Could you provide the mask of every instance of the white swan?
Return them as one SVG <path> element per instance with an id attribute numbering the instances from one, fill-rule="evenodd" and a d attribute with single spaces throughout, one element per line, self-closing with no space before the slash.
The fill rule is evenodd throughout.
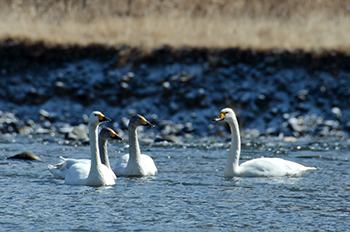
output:
<path id="1" fill-rule="evenodd" d="M 90 114 L 89 120 L 89 133 L 90 143 L 91 163 L 90 167 L 89 172 L 87 172 L 86 165 L 82 163 L 77 163 L 71 166 L 65 177 L 65 184 L 80 185 L 97 186 L 114 185 L 116 177 L 112 171 L 105 165 L 101 163 L 101 159 L 100 157 L 97 138 L 98 136 L 98 126 L 103 122 L 111 121 L 107 119 L 101 112 L 95 111 Z"/>
<path id="2" fill-rule="evenodd" d="M 248 177 L 275 177 L 292 176 L 297 177 L 307 173 L 312 170 L 317 170 L 313 167 L 306 167 L 300 164 L 290 161 L 279 158 L 259 158 L 247 161 L 239 165 L 239 161 L 241 149 L 240 135 L 239 128 L 236 116 L 233 110 L 229 108 L 225 108 L 220 112 L 219 116 L 213 119 L 215 121 L 224 121 L 228 123 L 230 127 L 232 139 L 231 146 L 224 171 L 225 177 L 230 178 L 235 176 Z"/>
<path id="3" fill-rule="evenodd" d="M 91 161 L 90 159 L 83 159 L 65 158 L 61 156 L 60 157 L 60 161 L 58 164 L 54 165 L 48 165 L 48 168 L 51 173 L 57 178 L 65 179 L 66 175 L 69 170 L 71 166 L 77 163 L 82 163 L 86 165 L 86 167 L 85 167 L 81 165 L 80 167 L 85 169 L 88 175 L 90 169 Z M 115 131 L 108 127 L 104 127 L 106 128 L 102 128 L 99 134 L 98 139 L 99 150 L 101 158 L 101 163 L 105 165 L 110 169 L 112 170 L 110 166 L 108 155 L 107 144 L 108 140 L 123 140 Z"/>
<path id="4" fill-rule="evenodd" d="M 129 139 L 129 154 L 126 154 L 117 160 L 117 164 L 113 169 L 114 173 L 118 176 L 152 176 L 157 173 L 157 169 L 152 158 L 149 155 L 141 154 L 139 145 L 137 137 L 137 128 L 140 126 L 146 126 L 155 127 L 151 123 L 146 120 L 143 116 L 136 114 L 131 117 L 128 127 Z"/>
<path id="5" fill-rule="evenodd" d="M 115 140 L 123 140 L 114 130 L 108 127 L 106 127 L 102 129 L 99 134 L 99 140 L 98 138 L 99 144 L 99 148 L 101 159 L 102 164 L 106 165 L 111 171 L 113 169 L 111 168 L 108 156 L 108 151 L 107 146 L 108 140 L 112 139 Z"/>

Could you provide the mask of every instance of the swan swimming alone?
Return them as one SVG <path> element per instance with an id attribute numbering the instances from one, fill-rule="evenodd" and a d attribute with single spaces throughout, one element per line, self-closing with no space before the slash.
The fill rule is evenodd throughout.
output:
<path id="1" fill-rule="evenodd" d="M 100 157 L 97 138 L 98 138 L 98 127 L 101 123 L 111 121 L 111 120 L 107 118 L 100 112 L 95 111 L 90 114 L 89 120 L 89 132 L 90 144 L 91 162 L 90 169 L 87 175 L 86 168 L 86 164 L 82 163 L 77 163 L 71 166 L 65 177 L 65 184 L 77 185 L 100 186 L 115 185 L 115 181 L 116 177 L 114 173 L 105 165 L 101 163 L 101 159 Z"/>
<path id="2" fill-rule="evenodd" d="M 140 126 L 146 126 L 155 127 L 150 122 L 146 120 L 143 116 L 136 114 L 131 117 L 128 127 L 129 141 L 129 154 L 126 154 L 117 160 L 117 164 L 113 169 L 114 173 L 118 176 L 153 176 L 157 173 L 157 169 L 152 158 L 149 156 L 141 153 L 137 137 L 137 128 Z"/>
<path id="3" fill-rule="evenodd" d="M 80 165 L 80 168 L 85 170 L 86 176 L 88 175 L 90 169 L 91 161 L 90 159 L 83 159 L 65 158 L 61 156 L 60 157 L 60 163 L 59 163 L 55 165 L 48 165 L 48 168 L 51 173 L 57 178 L 65 179 L 66 175 L 69 170 L 71 166 L 77 163 L 83 163 L 86 165 Z M 114 130 L 108 127 L 104 127 L 106 128 L 102 128 L 99 134 L 98 139 L 99 150 L 101 158 L 101 163 L 105 165 L 110 169 L 112 170 L 110 166 L 108 155 L 107 144 L 108 140 L 123 140 Z"/>
<path id="4" fill-rule="evenodd" d="M 224 121 L 228 123 L 230 127 L 232 140 L 231 145 L 225 167 L 224 172 L 225 177 L 230 178 L 235 176 L 248 177 L 278 177 L 289 176 L 298 177 L 307 173 L 312 170 L 317 170 L 313 167 L 306 167 L 300 164 L 290 161 L 279 158 L 259 158 L 247 161 L 239 165 L 239 161 L 241 149 L 241 145 L 239 128 L 237 119 L 235 114 L 233 110 L 229 108 L 224 108 L 220 113 L 218 117 L 214 118 L 213 117 L 213 121 Z"/>

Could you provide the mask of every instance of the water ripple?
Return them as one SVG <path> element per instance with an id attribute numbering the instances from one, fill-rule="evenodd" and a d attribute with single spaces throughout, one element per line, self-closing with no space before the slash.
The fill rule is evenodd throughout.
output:
<path id="1" fill-rule="evenodd" d="M 54 179 L 47 169 L 47 164 L 57 163 L 59 154 L 70 158 L 73 153 L 79 158 L 84 158 L 89 152 L 89 148 L 85 146 L 76 147 L 54 144 L 37 144 L 33 142 L 27 146 L 41 155 L 43 162 L 11 161 L 2 160 L 0 172 L 0 231 L 7 231 L 128 231 L 132 230 L 153 231 L 170 231 L 255 230 L 280 230 L 303 231 L 318 230 L 343 231 L 348 229 L 350 224 L 347 219 L 350 215 L 350 187 L 349 183 L 350 165 L 348 161 L 350 150 L 347 144 L 337 144 L 342 149 L 314 150 L 295 149 L 295 145 L 279 143 L 276 148 L 268 149 L 274 146 L 274 141 L 267 144 L 259 143 L 255 146 L 246 146 L 242 152 L 243 160 L 264 156 L 284 158 L 311 166 L 316 166 L 318 170 L 300 178 L 224 178 L 223 171 L 227 154 L 227 146 L 220 144 L 208 148 L 192 145 L 185 148 L 178 146 L 170 149 L 162 147 L 151 147 L 147 153 L 153 157 L 159 169 L 159 175 L 153 178 L 118 178 L 116 186 L 96 188 L 84 186 L 74 186 L 64 185 L 63 180 Z M 22 152 L 21 146 L 3 143 L 6 153 L 0 153 L 5 158 L 9 152 Z M 109 147 L 110 151 L 122 149 L 117 143 Z M 119 153 L 111 157 L 111 164 L 115 163 Z M 328 141 L 327 147 L 332 147 L 332 141 Z M 320 144 L 325 148 L 325 143 Z"/>

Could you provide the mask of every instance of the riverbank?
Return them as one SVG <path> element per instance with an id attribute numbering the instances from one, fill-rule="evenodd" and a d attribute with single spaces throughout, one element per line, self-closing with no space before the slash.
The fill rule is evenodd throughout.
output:
<path id="1" fill-rule="evenodd" d="M 345 137 L 350 130 L 350 112 L 348 106 L 350 79 L 350 57 L 345 53 L 327 52 L 316 54 L 312 52 L 276 50 L 261 51 L 234 49 L 181 48 L 162 47 L 149 52 L 133 47 L 80 46 L 60 46 L 49 48 L 41 43 L 30 45 L 14 41 L 8 41 L 0 48 L 1 62 L 0 103 L 2 112 L 0 129 L 2 133 L 48 133 L 54 131 L 67 133 L 67 129 L 62 128 L 86 123 L 86 117 L 92 110 L 100 110 L 115 121 L 110 126 L 122 131 L 126 129 L 128 118 L 135 113 L 140 113 L 156 125 L 154 132 L 160 135 L 188 136 L 192 135 L 205 136 L 226 133 L 227 129 L 224 124 L 213 124 L 210 119 L 215 116 L 225 107 L 232 107 L 236 112 L 243 134 L 299 137 L 307 135 Z"/>

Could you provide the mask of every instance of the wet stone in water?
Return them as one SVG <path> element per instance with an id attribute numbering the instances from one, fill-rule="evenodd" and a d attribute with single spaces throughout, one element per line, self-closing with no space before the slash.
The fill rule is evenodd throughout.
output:
<path id="1" fill-rule="evenodd" d="M 17 154 L 13 156 L 6 158 L 9 159 L 13 159 L 30 160 L 41 161 L 40 157 L 29 151 L 24 151 L 24 152 Z"/>

